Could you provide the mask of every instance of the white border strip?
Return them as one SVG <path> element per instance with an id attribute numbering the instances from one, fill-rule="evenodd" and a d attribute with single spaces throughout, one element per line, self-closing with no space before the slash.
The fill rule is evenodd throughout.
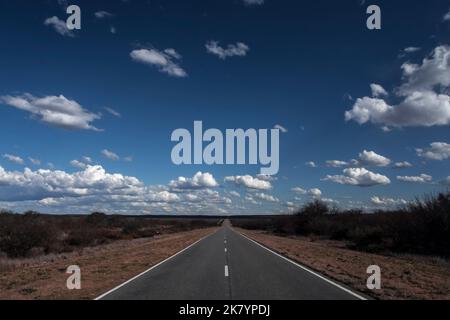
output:
<path id="1" fill-rule="evenodd" d="M 164 260 L 155 265 L 141 273 L 123 283 L 103 294 L 94 299 L 95 300 L 100 300 L 115 291 L 123 287 L 124 286 L 140 277 L 154 269 L 177 256 L 202 241 L 219 231 L 216 231 L 203 237 L 187 247 L 178 252 Z"/>
<path id="2" fill-rule="evenodd" d="M 238 234 L 268 251 L 285 260 L 310 273 L 340 289 L 361 300 L 368 300 L 368 299 L 352 291 L 333 281 L 329 279 L 328 279 L 321 275 L 304 266 L 303 266 L 296 262 L 270 249 L 256 241 L 250 238 L 245 235 L 235 231 Z"/>

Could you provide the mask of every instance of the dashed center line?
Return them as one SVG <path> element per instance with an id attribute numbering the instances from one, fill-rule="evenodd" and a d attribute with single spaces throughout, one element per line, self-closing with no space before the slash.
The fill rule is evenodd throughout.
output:
<path id="1" fill-rule="evenodd" d="M 225 277 L 229 277 L 229 272 L 228 267 L 229 266 L 225 265 Z"/>
<path id="2" fill-rule="evenodd" d="M 227 252 L 227 248 L 224 249 L 225 253 Z"/>

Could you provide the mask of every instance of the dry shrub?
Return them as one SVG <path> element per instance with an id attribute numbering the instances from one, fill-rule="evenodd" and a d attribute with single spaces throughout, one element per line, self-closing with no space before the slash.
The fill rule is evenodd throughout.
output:
<path id="1" fill-rule="evenodd" d="M 351 248 L 371 252 L 377 252 L 386 251 L 400 253 L 409 253 L 450 257 L 450 193 L 428 197 L 423 200 L 418 200 L 404 208 L 392 211 L 379 211 L 372 213 L 365 213 L 361 210 L 342 211 L 331 209 L 325 204 L 319 201 L 315 201 L 306 205 L 295 215 L 266 218 L 232 219 L 233 225 L 248 229 L 256 229 L 269 231 L 284 235 L 298 235 L 309 236 L 313 235 L 335 240 L 343 240 L 348 242 Z"/>
<path id="2" fill-rule="evenodd" d="M 86 216 L 70 216 L 64 215 L 58 216 L 44 215 L 32 212 L 17 214 L 10 212 L 0 211 L 0 254 L 0 259 L 32 257 L 56 253 L 68 252 L 87 247 L 108 243 L 115 240 L 151 237 L 163 233 L 177 232 L 199 228 L 216 226 L 219 219 L 185 218 L 156 218 L 145 216 L 109 216 L 103 213 L 96 212 Z M 2 264 L 4 268 L 9 268 L 6 264 Z"/>

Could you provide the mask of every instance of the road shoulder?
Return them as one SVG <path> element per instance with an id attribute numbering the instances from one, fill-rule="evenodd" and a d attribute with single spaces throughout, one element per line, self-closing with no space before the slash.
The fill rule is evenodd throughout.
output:
<path id="1" fill-rule="evenodd" d="M 93 299 L 173 255 L 206 236 L 214 232 L 219 228 L 207 228 L 158 236 L 153 238 L 118 241 L 107 245 L 84 249 L 76 252 L 45 257 L 38 260 L 23 261 L 20 266 L 10 270 L 0 272 L 0 299 Z M 71 265 L 78 265 L 81 269 L 82 290 L 67 290 L 66 281 L 69 276 L 66 272 L 67 267 Z"/>
<path id="2" fill-rule="evenodd" d="M 449 278 L 449 267 L 448 262 L 430 258 L 414 256 L 388 256 L 366 253 L 347 249 L 337 242 L 316 240 L 312 241 L 305 238 L 294 238 L 282 237 L 258 231 L 252 231 L 236 228 L 237 232 L 243 234 L 280 254 L 324 275 L 329 278 L 344 284 L 357 291 L 361 292 L 377 299 L 450 299 L 450 281 L 442 281 Z M 382 290 L 371 291 L 366 288 L 367 275 L 366 270 L 369 265 L 379 265 L 382 270 Z"/>

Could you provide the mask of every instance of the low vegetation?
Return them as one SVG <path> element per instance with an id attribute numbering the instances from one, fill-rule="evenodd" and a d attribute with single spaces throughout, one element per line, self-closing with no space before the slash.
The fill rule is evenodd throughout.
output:
<path id="1" fill-rule="evenodd" d="M 116 240 L 142 238 L 148 238 L 159 234 L 172 233 L 215 226 L 219 223 L 219 219 L 205 218 L 161 218 L 143 217 L 109 216 L 102 213 L 96 213 L 86 216 L 58 216 L 44 215 L 33 212 L 18 214 L 2 211 L 0 215 L 0 258 L 18 258 L 31 257 L 53 253 L 71 252 L 80 248 L 105 244 Z"/>
<path id="2" fill-rule="evenodd" d="M 344 211 L 331 208 L 318 200 L 308 204 L 302 208 L 294 215 L 251 218 L 236 218 L 232 220 L 233 225 L 242 228 L 256 230 L 263 230 L 281 235 L 294 236 L 307 236 L 320 237 L 326 239 L 347 241 L 349 248 L 369 252 L 382 252 L 405 253 L 450 257 L 450 193 L 446 193 L 416 201 L 402 208 L 391 211 L 379 211 L 369 214 L 359 210 Z"/>

